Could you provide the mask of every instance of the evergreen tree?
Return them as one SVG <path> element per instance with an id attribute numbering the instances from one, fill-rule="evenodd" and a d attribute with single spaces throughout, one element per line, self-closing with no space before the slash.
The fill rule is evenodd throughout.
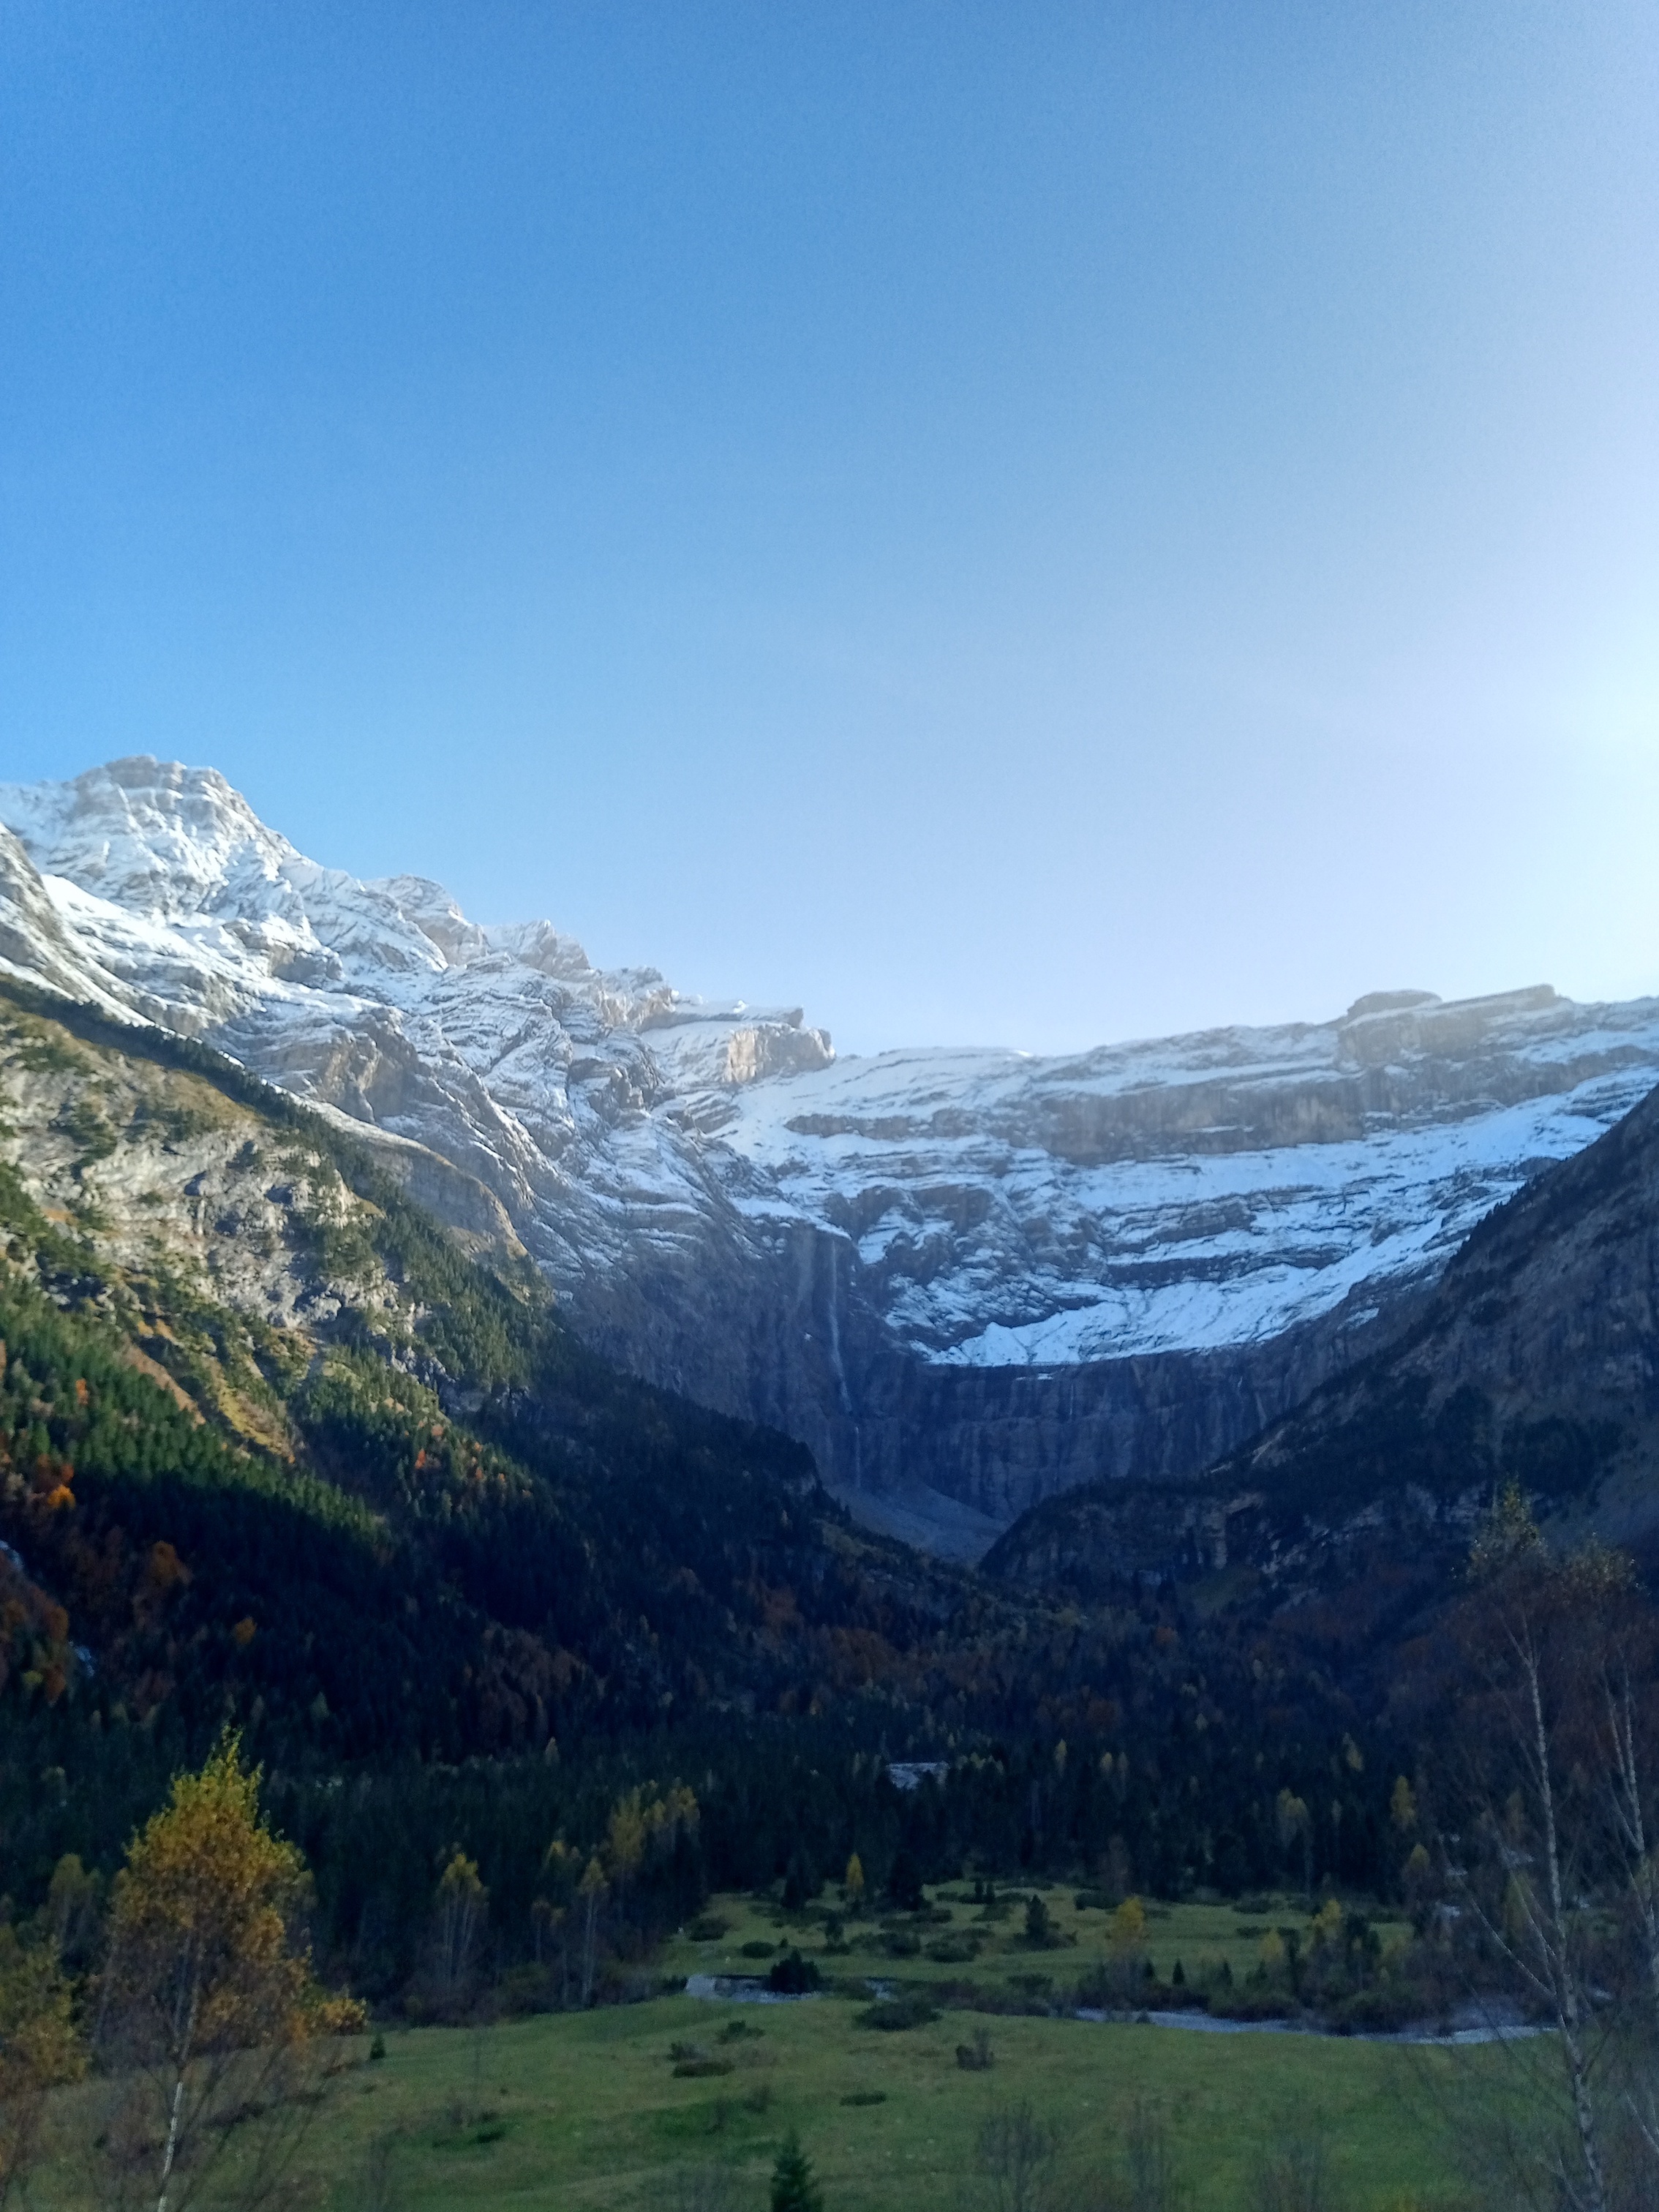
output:
<path id="1" fill-rule="evenodd" d="M 921 1873 L 915 1856 L 907 1844 L 901 1844 L 888 1878 L 887 1888 L 890 1899 L 898 1909 L 908 1911 L 920 1910 L 925 1901 Z"/>
<path id="2" fill-rule="evenodd" d="M 790 1856 L 782 1893 L 782 1903 L 787 1911 L 801 1911 L 822 1890 L 823 1883 L 810 1856 L 804 1849 L 799 1849 Z"/>
<path id="3" fill-rule="evenodd" d="M 798 2136 L 793 2130 L 780 2150 L 774 2168 L 770 2189 L 770 2212 L 823 2212 L 823 2195 L 813 2176 L 811 2163 L 802 2149 Z"/>

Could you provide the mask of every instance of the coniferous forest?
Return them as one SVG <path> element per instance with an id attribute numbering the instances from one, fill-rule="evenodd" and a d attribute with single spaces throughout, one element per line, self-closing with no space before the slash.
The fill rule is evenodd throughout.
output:
<path id="1" fill-rule="evenodd" d="M 702 1926 L 715 1892 L 765 1899 L 799 1935 L 768 1970 L 775 1994 L 810 1992 L 863 1916 L 928 1978 L 871 2008 L 872 2025 L 901 2029 L 962 2009 L 1175 2008 L 1388 2032 L 1478 1998 L 1568 2033 L 1574 2008 L 1603 2014 L 1587 2111 L 1638 2094 L 1655 1996 L 1648 1852 L 1659 1632 L 1636 1561 L 1589 1537 L 1548 1537 L 1521 1486 L 1472 1480 L 1430 1523 L 1376 1495 L 1322 1550 L 1300 1532 L 1296 1571 L 1103 1558 L 1051 1577 L 945 1565 L 858 1527 L 788 1439 L 703 1411 L 617 1372 L 575 1341 L 521 1255 L 464 1250 L 341 1133 L 204 1050 L 8 986 L 0 1006 L 10 1157 L 0 1169 L 0 1837 L 7 1900 L 0 1995 L 39 2038 L 116 1975 L 141 1869 L 221 1802 L 305 1945 L 245 1997 L 298 2020 L 441 2021 L 599 2007 L 657 1993 L 663 1946 Z M 1143 1900 L 1265 1910 L 1294 1895 L 1307 1922 L 1268 1935 L 1249 1975 L 1153 1969 Z M 978 1935 L 938 1935 L 943 1892 L 994 1923 L 1019 1909 L 1023 1949 L 1065 1950 L 1048 1893 L 1111 1914 L 1109 1951 L 1074 1972 L 983 1979 Z"/>
<path id="2" fill-rule="evenodd" d="M 1132 1577 L 1085 1607 L 1037 1599 L 861 1532 L 821 1489 L 800 1447 L 664 1395 L 610 1369 L 569 1338 L 528 1268 L 469 1261 L 346 1139 L 203 1050 L 151 1033 L 141 1042 L 16 994 L 5 1006 L 11 1063 L 76 1096 L 50 1124 L 76 1191 L 91 1191 L 100 1160 L 143 1141 L 162 1164 L 191 1168 L 204 1145 L 259 1187 L 304 1185 L 276 1259 L 338 1305 L 310 1334 L 276 1329 L 161 1262 L 115 1259 L 94 1203 L 46 1208 L 5 1169 L 0 1438 L 7 1574 L 3 1812 L 9 1891 L 32 1908 L 65 1852 L 105 1869 L 179 1765 L 198 1762 L 228 1723 L 239 1728 L 315 1871 L 325 1950 L 367 1960 L 381 1992 L 410 1974 L 443 1852 L 462 1843 L 483 1868 L 504 1954 L 528 1954 L 548 1845 L 590 1852 L 628 1790 L 693 1787 L 702 1815 L 658 1903 L 643 1884 L 629 1910 L 682 1915 L 698 1887 L 762 1886 L 807 1863 L 823 1877 L 857 1850 L 878 1885 L 903 1854 L 931 1879 L 971 1862 L 992 1877 L 1117 1865 L 1158 1893 L 1258 1889 L 1284 1873 L 1279 1793 L 1342 1809 L 1315 1827 L 1312 1873 L 1378 1891 L 1395 1879 L 1388 1795 L 1408 1752 L 1368 1693 L 1339 1607 L 1214 1609 L 1176 1581 Z M 944 1762 L 943 1781 L 902 1793 L 885 1777 L 889 1761 Z"/>

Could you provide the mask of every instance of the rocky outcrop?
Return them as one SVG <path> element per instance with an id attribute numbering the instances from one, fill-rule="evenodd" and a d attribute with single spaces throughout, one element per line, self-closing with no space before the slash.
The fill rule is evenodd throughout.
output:
<path id="1" fill-rule="evenodd" d="M 46 886 L 18 838 L 0 822 L 0 965 L 29 976 L 53 990 L 82 1002 L 96 1004 L 104 1012 L 122 1015 L 130 1012 L 125 997 L 87 960 L 59 915 Z"/>
<path id="2" fill-rule="evenodd" d="M 473 1237 L 514 1236 L 549 1276 L 574 1327 L 618 1363 L 711 1406 L 779 1425 L 811 1446 L 830 1483 L 868 1518 L 948 1550 L 974 1551 L 1035 1500 L 1104 1474 L 1156 1480 L 1193 1471 L 1241 1443 L 1402 1316 L 1477 1221 L 1542 1166 L 1577 1153 L 1659 1079 L 1659 1002 L 1583 1007 L 1544 988 L 1447 1006 L 1425 992 L 1372 994 L 1331 1022 L 1214 1031 L 1048 1060 L 998 1050 L 906 1052 L 842 1061 L 798 1009 L 705 1004 L 649 969 L 603 970 L 548 922 L 482 927 L 424 877 L 360 882 L 301 855 L 216 774 L 137 758 L 61 784 L 0 789 L 0 966 L 211 1042 L 268 1078 L 376 1133 L 427 1202 Z"/>

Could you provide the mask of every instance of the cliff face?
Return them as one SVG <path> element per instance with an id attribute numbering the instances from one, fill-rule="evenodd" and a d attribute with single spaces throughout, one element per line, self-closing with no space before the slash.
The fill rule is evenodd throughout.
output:
<path id="1" fill-rule="evenodd" d="M 1373 1553 L 1388 1575 L 1466 1544 L 1470 1523 L 1501 1485 L 1516 1483 L 1540 1515 L 1577 1534 L 1588 1528 L 1639 1550 L 1659 1551 L 1659 1090 L 1583 1152 L 1551 1168 L 1479 1225 L 1398 1334 L 1309 1394 L 1291 1413 L 1194 1482 L 1161 1486 L 1095 1484 L 1037 1506 L 1000 1538 L 986 1564 L 1001 1579 L 1086 1594 L 1123 1574 L 1205 1574 L 1241 1562 L 1279 1580 L 1309 1573 L 1359 1547 Z"/>
<path id="2" fill-rule="evenodd" d="M 306 860 L 214 773 L 125 760 L 65 784 L 0 789 L 0 967 L 205 1039 L 309 1101 L 346 1115 L 428 1205 L 482 1236 L 501 1233 L 493 1205 L 550 1279 L 574 1327 L 617 1363 L 713 1407 L 781 1426 L 811 1447 L 829 1482 L 868 1519 L 951 1552 L 975 1552 L 1033 1501 L 1103 1474 L 1162 1478 L 1194 1472 L 1232 1449 L 1408 1315 L 1472 1225 L 1543 1165 L 1579 1152 L 1659 1079 L 1659 1002 L 1581 1007 L 1543 988 L 1449 1006 L 1422 992 L 1377 994 L 1327 1023 L 1226 1030 L 1046 1060 L 1006 1051 L 923 1051 L 842 1061 L 798 1010 L 705 1005 L 647 970 L 603 971 L 547 922 L 483 928 L 423 878 L 362 883 Z"/>
<path id="3" fill-rule="evenodd" d="M 872 1327 L 862 1340 L 839 1317 L 842 1336 L 836 1364 L 813 1356 L 836 1316 L 826 1263 L 823 1280 L 774 1316 L 769 1340 L 756 1338 L 756 1403 L 769 1407 L 765 1418 L 808 1443 L 821 1465 L 836 1471 L 838 1488 L 867 1522 L 948 1556 L 975 1557 L 1031 1504 L 1098 1480 L 1161 1481 L 1194 1474 L 1265 1427 L 1388 1328 L 1371 1300 L 1254 1344 L 1145 1354 L 1057 1367 L 949 1366 L 892 1350 Z M 789 1336 L 804 1318 L 819 1324 L 818 1340 L 803 1348 Z M 1402 1291 L 1387 1306 L 1390 1320 L 1413 1310 L 1412 1296 Z"/>

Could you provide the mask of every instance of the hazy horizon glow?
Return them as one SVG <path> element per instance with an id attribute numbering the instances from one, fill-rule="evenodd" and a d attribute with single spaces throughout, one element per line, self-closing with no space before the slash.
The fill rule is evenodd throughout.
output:
<path id="1" fill-rule="evenodd" d="M 1454 996 L 1545 981 L 1580 999 L 1659 991 L 1659 17 L 1639 5 L 1484 4 L 764 5 L 93 5 L 18 0 L 0 34 L 0 780 L 64 775 L 134 750 L 216 765 L 302 850 L 356 873 L 435 875 L 482 921 L 549 915 L 605 965 L 651 963 L 687 990 L 804 1005 L 848 1049 L 951 1041 L 1055 1050 L 1226 1022 L 1328 1018 L 1364 991 L 1413 985 Z"/>

